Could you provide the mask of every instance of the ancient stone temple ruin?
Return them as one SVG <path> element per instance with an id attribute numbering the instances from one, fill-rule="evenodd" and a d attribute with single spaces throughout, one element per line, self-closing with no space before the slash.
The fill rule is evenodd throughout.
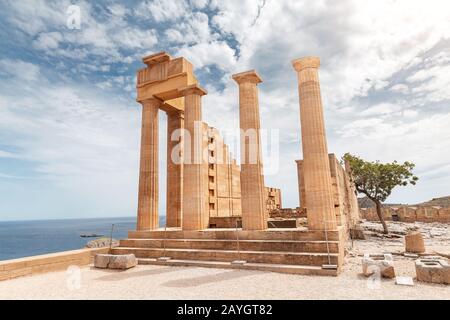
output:
<path id="1" fill-rule="evenodd" d="M 129 232 L 129 237 L 113 250 L 114 254 L 134 253 L 141 264 L 159 264 L 252 269 L 304 274 L 338 275 L 343 262 L 344 246 L 349 230 L 360 217 L 354 187 L 349 178 L 349 170 L 344 170 L 334 155 L 328 153 L 318 73 L 320 58 L 310 57 L 294 60 L 293 65 L 298 77 L 303 160 L 297 160 L 300 206 L 307 218 L 307 225 L 279 223 L 288 219 L 270 218 L 269 212 L 281 209 L 281 190 L 265 186 L 261 148 L 258 84 L 262 82 L 261 76 L 253 70 L 232 75 L 239 89 L 239 110 L 241 159 L 238 166 L 217 129 L 210 127 L 202 121 L 202 96 L 207 94 L 194 75 L 192 63 L 181 57 L 173 58 L 164 51 L 144 58 L 145 67 L 137 72 L 137 100 L 142 106 L 141 148 L 137 224 L 137 230 Z M 158 143 L 158 114 L 160 110 L 167 113 L 167 146 L 163 147 L 167 155 L 166 226 L 160 227 L 158 219 L 158 157 L 160 150 Z"/>

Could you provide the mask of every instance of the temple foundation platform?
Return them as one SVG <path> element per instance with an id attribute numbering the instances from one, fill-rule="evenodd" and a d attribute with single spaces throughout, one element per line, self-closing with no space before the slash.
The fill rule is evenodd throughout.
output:
<path id="1" fill-rule="evenodd" d="M 130 231 L 127 239 L 120 241 L 120 246 L 112 249 L 112 254 L 135 254 L 139 264 L 160 264 L 182 266 L 193 266 L 223 268 L 235 268 L 312 275 L 326 275 L 335 276 L 339 274 L 343 263 L 344 253 L 344 230 L 341 226 L 338 229 L 326 232 L 322 230 L 312 231 L 305 228 L 273 228 L 265 230 L 219 229 L 218 228 L 201 230 L 181 230 L 181 228 L 172 228 L 143 231 Z M 337 269 L 327 269 L 322 267 L 326 265 L 336 265 Z M 233 261 L 243 261 L 247 262 L 243 264 L 234 264 Z M 168 260 L 157 259 L 164 256 L 171 258 Z"/>

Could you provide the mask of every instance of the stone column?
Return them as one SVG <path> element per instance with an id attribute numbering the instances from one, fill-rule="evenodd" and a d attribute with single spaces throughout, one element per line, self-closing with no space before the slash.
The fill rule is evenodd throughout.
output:
<path id="1" fill-rule="evenodd" d="M 167 112 L 167 178 L 166 201 L 166 227 L 181 227 L 182 216 L 183 188 L 183 180 L 182 145 L 184 143 L 182 139 L 182 134 L 184 127 L 184 116 L 181 112 L 175 111 Z M 175 132 L 174 140 L 176 141 L 171 140 L 173 132 Z M 177 135 L 176 130 L 180 130 Z"/>
<path id="2" fill-rule="evenodd" d="M 263 230 L 267 228 L 267 215 L 265 201 L 264 179 L 260 145 L 260 121 L 257 84 L 263 82 L 258 74 L 253 70 L 236 74 L 232 78 L 238 83 L 239 87 L 240 126 L 241 132 L 241 193 L 242 215 L 242 226 L 244 230 Z"/>
<path id="3" fill-rule="evenodd" d="M 184 148 L 183 183 L 183 207 L 182 230 L 201 230 L 208 227 L 208 208 L 205 206 L 208 200 L 206 197 L 207 193 L 207 184 L 205 178 L 207 179 L 207 170 L 203 164 L 203 159 L 202 155 L 203 149 L 203 130 L 201 106 L 201 97 L 207 93 L 195 84 L 181 90 L 185 98 L 185 115 L 184 123 L 185 127 Z"/>
<path id="4" fill-rule="evenodd" d="M 154 97 L 141 102 L 142 106 L 141 150 L 140 151 L 140 169 L 139 182 L 138 205 L 137 230 L 145 230 L 156 229 L 159 227 L 158 214 L 158 114 L 159 108 L 162 102 Z"/>
<path id="5" fill-rule="evenodd" d="M 317 57 L 305 57 L 293 61 L 293 67 L 297 71 L 300 106 L 301 134 L 302 138 L 303 158 L 302 168 L 304 179 L 304 185 L 306 192 L 305 199 L 307 207 L 308 226 L 310 230 L 335 230 L 337 225 L 335 216 L 331 177 L 322 105 L 318 72 L 321 60 Z"/>

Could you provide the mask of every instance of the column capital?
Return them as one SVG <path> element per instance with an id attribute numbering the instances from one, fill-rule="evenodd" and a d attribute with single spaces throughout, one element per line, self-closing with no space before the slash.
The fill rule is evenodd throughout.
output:
<path id="1" fill-rule="evenodd" d="M 154 96 L 141 100 L 137 101 L 140 103 L 144 106 L 147 105 L 157 105 L 159 106 L 163 104 L 163 101 L 160 99 Z"/>
<path id="2" fill-rule="evenodd" d="M 179 89 L 178 90 L 179 93 L 185 96 L 187 95 L 196 94 L 202 96 L 207 94 L 207 91 L 201 87 L 197 84 L 193 84 Z"/>
<path id="3" fill-rule="evenodd" d="M 239 73 L 232 75 L 232 79 L 236 81 L 239 84 L 248 82 L 257 84 L 263 82 L 261 78 L 258 73 L 254 70 L 250 70 L 248 71 L 247 71 Z"/>
<path id="4" fill-rule="evenodd" d="M 309 68 L 314 68 L 318 69 L 320 66 L 320 58 L 315 56 L 311 56 L 307 57 L 304 57 L 293 60 L 292 63 L 293 66 L 296 71 L 299 72 L 304 69 Z"/>

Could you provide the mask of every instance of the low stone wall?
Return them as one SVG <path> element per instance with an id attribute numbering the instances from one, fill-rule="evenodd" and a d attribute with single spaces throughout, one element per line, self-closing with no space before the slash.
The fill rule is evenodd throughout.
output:
<path id="1" fill-rule="evenodd" d="M 300 218 L 305 217 L 306 219 L 306 210 L 303 208 L 280 208 L 282 209 L 277 209 L 271 210 L 269 214 L 270 218 Z"/>
<path id="2" fill-rule="evenodd" d="M 0 261 L 0 281 L 14 278 L 22 276 L 34 275 L 36 274 L 63 270 L 67 269 L 70 265 L 82 266 L 90 264 L 93 260 L 94 254 L 103 253 L 108 253 L 110 248 L 106 247 L 107 248 L 90 248 L 60 252 L 9 260 Z"/>
<path id="3" fill-rule="evenodd" d="M 242 228 L 242 217 L 240 216 L 233 216 L 229 217 L 210 217 L 209 220 L 209 227 L 212 228 Z"/>
<path id="4" fill-rule="evenodd" d="M 445 223 L 450 223 L 450 208 L 430 207 L 424 207 L 405 206 L 401 207 L 383 207 L 382 210 L 383 218 L 387 221 L 416 222 L 426 222 L 430 223 L 434 222 Z M 371 221 L 379 221 L 378 216 L 376 212 L 376 208 L 361 208 L 361 218 Z"/>

